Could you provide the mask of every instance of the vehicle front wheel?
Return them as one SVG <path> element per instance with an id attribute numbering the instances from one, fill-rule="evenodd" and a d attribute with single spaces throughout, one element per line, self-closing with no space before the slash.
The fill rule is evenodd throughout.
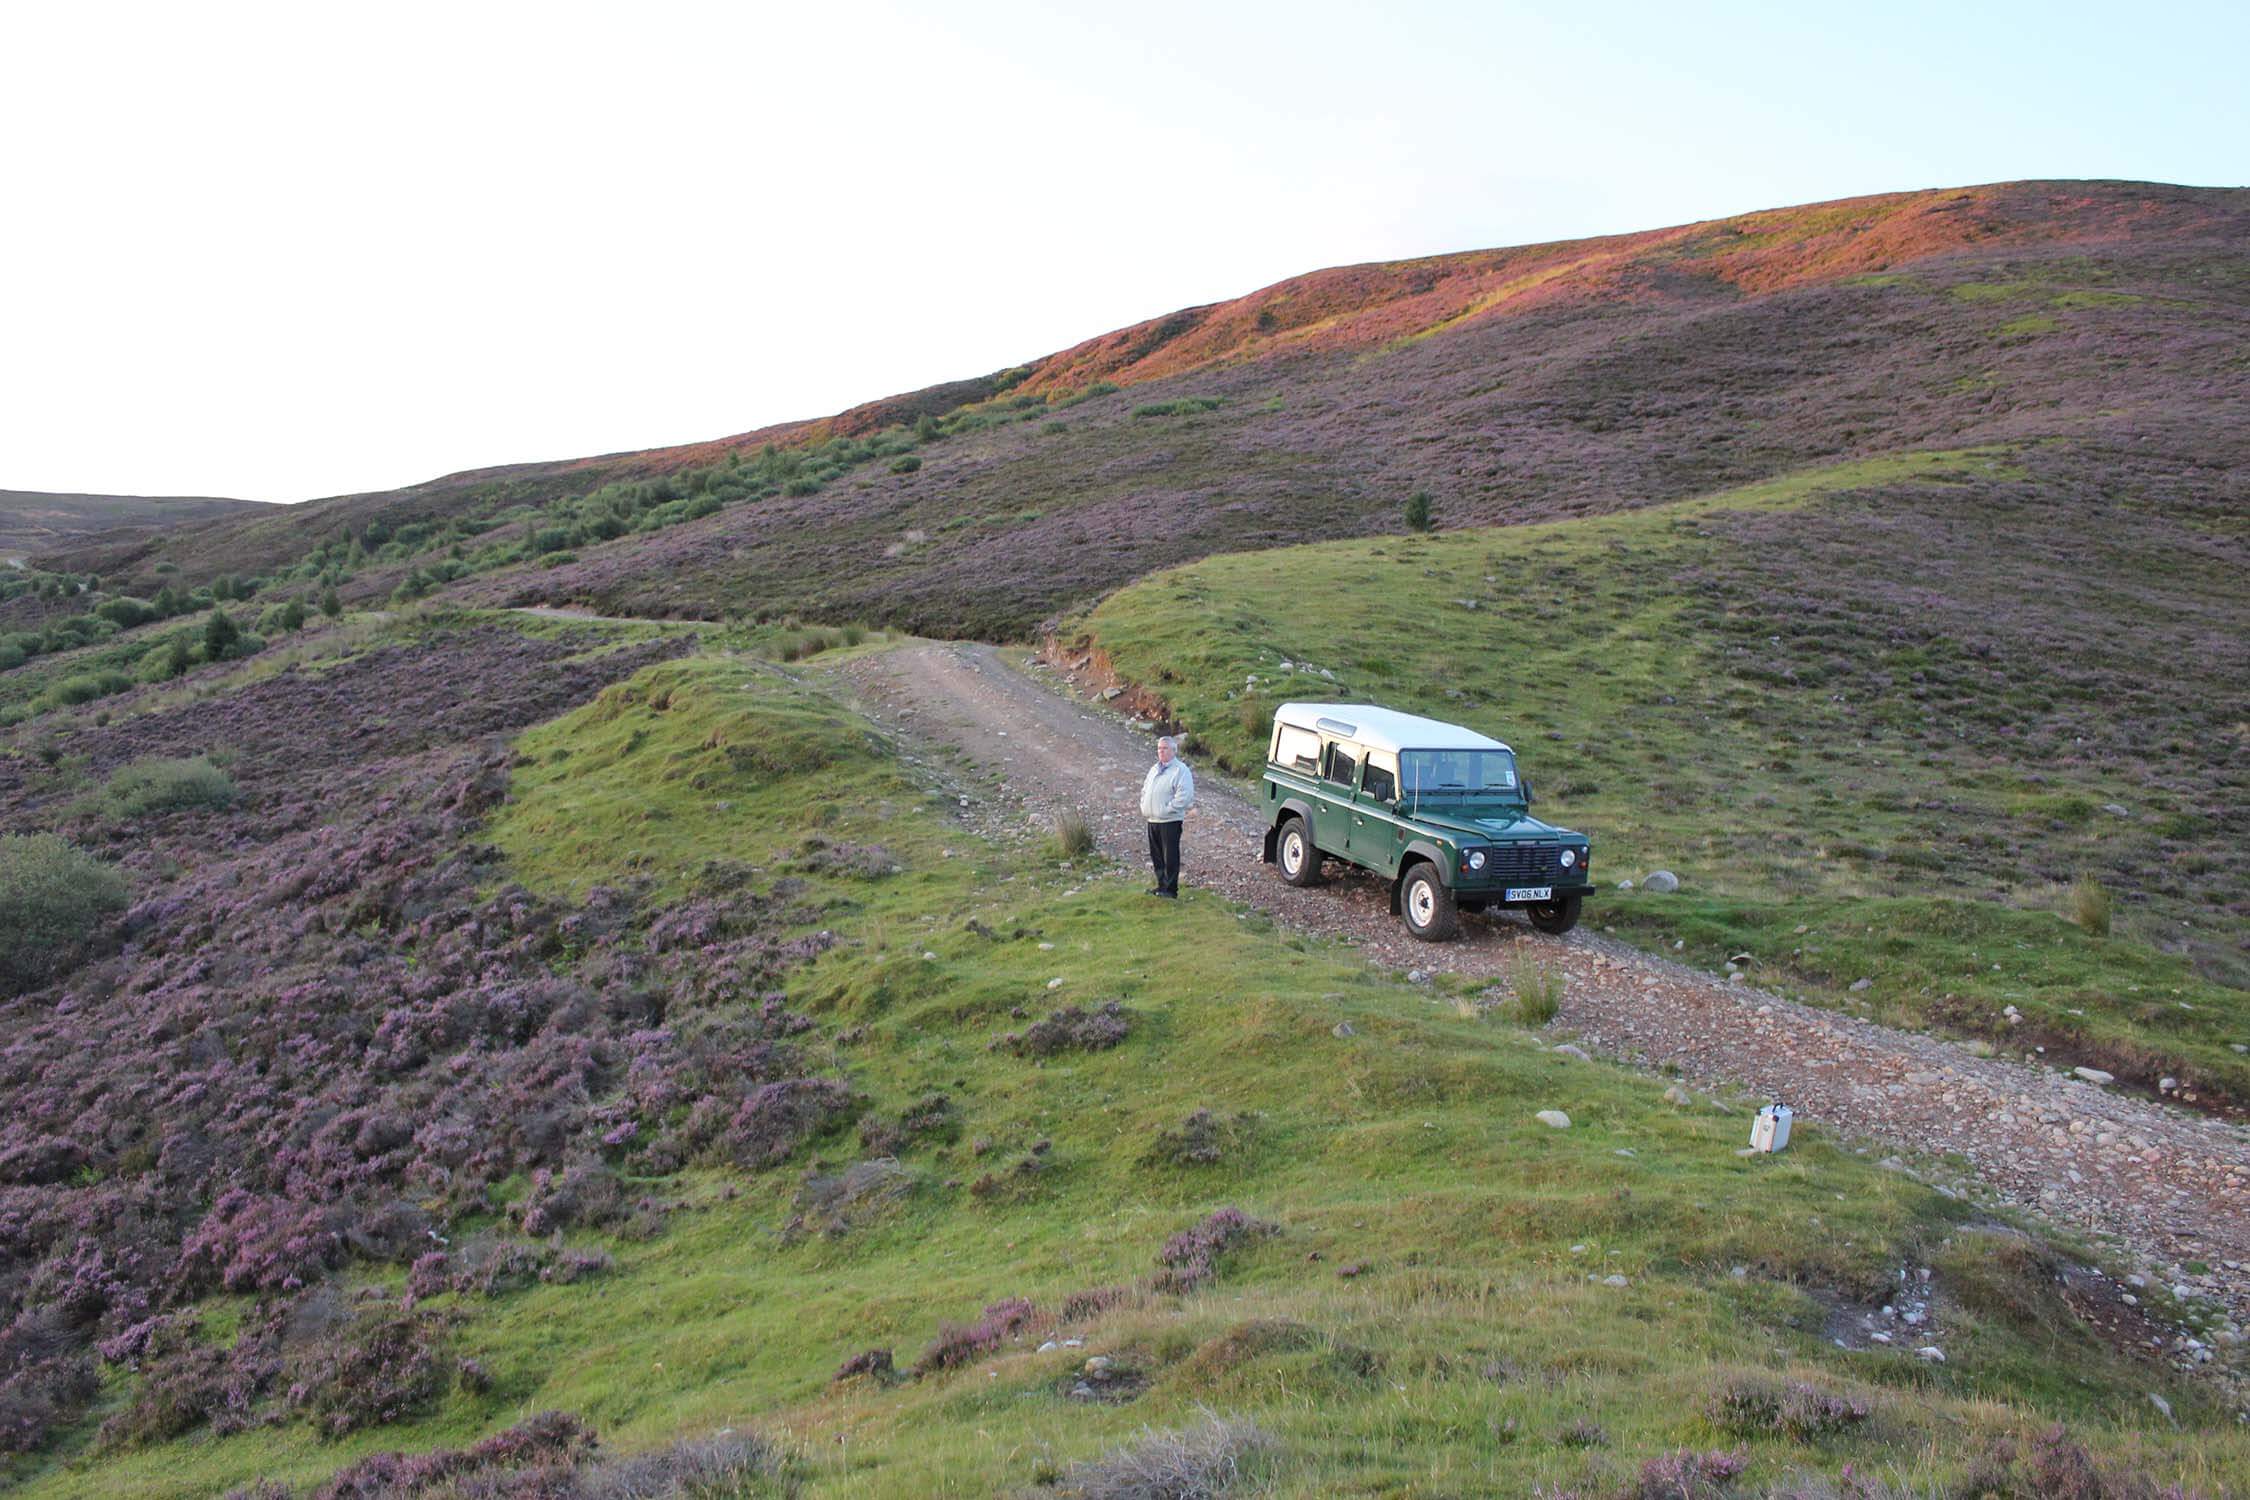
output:
<path id="1" fill-rule="evenodd" d="M 1435 867 L 1425 862 L 1415 866 L 1406 879 L 1400 893 L 1400 910 L 1409 932 L 1418 939 L 1431 942 L 1448 940 L 1456 935 L 1458 927 L 1455 899 L 1452 892 L 1439 877 Z"/>
<path id="2" fill-rule="evenodd" d="M 1573 894 L 1554 901 L 1533 904 L 1527 908 L 1527 914 L 1532 925 L 1541 932 L 1560 936 L 1575 927 L 1580 915 L 1583 896 Z"/>
<path id="3" fill-rule="evenodd" d="M 1304 820 L 1293 815 L 1284 819 L 1277 840 L 1277 864 L 1285 881 L 1300 888 L 1321 884 L 1321 855 L 1312 842 Z"/>

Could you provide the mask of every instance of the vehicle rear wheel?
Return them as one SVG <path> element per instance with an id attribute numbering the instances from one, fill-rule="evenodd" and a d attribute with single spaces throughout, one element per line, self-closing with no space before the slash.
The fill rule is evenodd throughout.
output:
<path id="1" fill-rule="evenodd" d="M 1532 925 L 1541 932 L 1560 936 L 1575 927 L 1580 915 L 1583 896 L 1572 894 L 1553 901 L 1534 904 L 1527 908 L 1527 914 Z"/>
<path id="2" fill-rule="evenodd" d="M 1312 842 L 1304 820 L 1292 814 L 1283 820 L 1277 840 L 1277 863 L 1285 881 L 1300 888 L 1321 884 L 1321 855 Z"/>
<path id="3" fill-rule="evenodd" d="M 1448 940 L 1459 931 L 1453 892 L 1443 883 L 1433 865 L 1424 862 L 1415 865 L 1406 878 L 1400 893 L 1400 910 L 1409 932 L 1420 940 L 1434 942 Z"/>

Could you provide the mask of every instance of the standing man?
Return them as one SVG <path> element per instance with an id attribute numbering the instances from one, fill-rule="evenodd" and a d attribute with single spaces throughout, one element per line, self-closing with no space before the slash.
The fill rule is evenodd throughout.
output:
<path id="1" fill-rule="evenodd" d="M 1149 849 L 1157 883 L 1147 894 L 1176 900 L 1180 865 L 1181 838 L 1184 814 L 1194 805 L 1194 781 L 1190 769 L 1179 759 L 1175 740 L 1167 735 L 1157 740 L 1156 762 L 1145 775 L 1140 801 L 1141 812 L 1148 823 Z"/>

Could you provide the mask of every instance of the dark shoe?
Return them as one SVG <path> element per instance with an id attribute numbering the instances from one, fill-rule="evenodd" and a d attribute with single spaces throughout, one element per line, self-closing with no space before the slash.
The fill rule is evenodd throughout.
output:
<path id="1" fill-rule="evenodd" d="M 1160 890 L 1154 893 L 1166 899 L 1177 899 L 1178 894 L 1176 890 Z"/>
<path id="2" fill-rule="evenodd" d="M 1163 896 L 1167 894 L 1161 888 L 1153 887 L 1146 890 L 1144 894 L 1151 896 Z"/>

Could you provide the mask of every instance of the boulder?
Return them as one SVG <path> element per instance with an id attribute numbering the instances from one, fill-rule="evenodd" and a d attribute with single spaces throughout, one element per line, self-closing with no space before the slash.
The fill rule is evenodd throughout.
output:
<path id="1" fill-rule="evenodd" d="M 1680 887 L 1679 877 L 1667 870 L 1657 870 L 1648 874 L 1642 882 L 1642 889 L 1652 893 L 1672 893 L 1678 891 Z"/>
<path id="2" fill-rule="evenodd" d="M 1568 1114 L 1560 1110 L 1550 1109 L 1537 1112 L 1534 1118 L 1553 1129 L 1562 1130 L 1570 1128 L 1572 1123 Z"/>

